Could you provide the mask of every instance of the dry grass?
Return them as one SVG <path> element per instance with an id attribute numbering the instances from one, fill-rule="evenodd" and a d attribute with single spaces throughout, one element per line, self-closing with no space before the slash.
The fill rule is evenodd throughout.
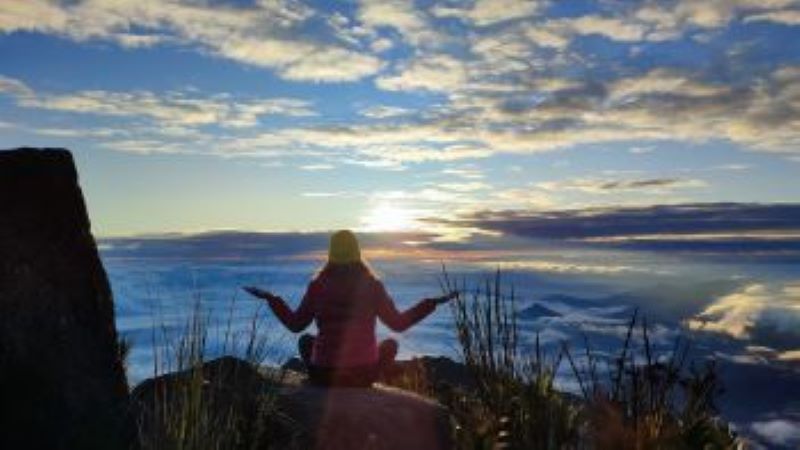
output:
<path id="1" fill-rule="evenodd" d="M 179 333 L 170 333 L 162 326 L 160 340 L 153 334 L 154 377 L 164 377 L 162 382 L 152 383 L 137 400 L 136 417 L 139 427 L 139 447 L 144 450 L 167 450 L 253 449 L 282 448 L 291 429 L 287 419 L 280 414 L 276 405 L 278 378 L 257 371 L 273 349 L 268 333 L 262 331 L 258 314 L 254 314 L 246 331 L 236 330 L 233 324 L 234 305 L 232 301 L 226 323 L 222 326 L 213 327 L 208 313 L 202 309 L 200 301 L 196 301 L 193 312 Z M 209 364 L 209 333 L 212 329 L 222 333 L 221 355 L 235 355 L 239 359 L 223 358 Z"/>
<path id="2" fill-rule="evenodd" d="M 512 286 L 505 286 L 499 271 L 472 287 L 463 280 L 455 280 L 444 270 L 441 283 L 444 291 L 460 291 L 459 297 L 451 306 L 463 360 L 475 378 L 478 388 L 475 392 L 457 391 L 439 397 L 450 408 L 459 426 L 456 433 L 459 446 L 466 449 L 637 449 L 735 449 L 740 445 L 728 426 L 717 418 L 715 400 L 722 392 L 715 365 L 712 361 L 699 368 L 689 362 L 689 343 L 678 339 L 669 355 L 655 355 L 649 338 L 647 321 L 641 319 L 639 342 L 635 334 L 639 314 L 634 313 L 629 323 L 625 340 L 616 357 L 610 362 L 591 349 L 588 339 L 584 339 L 584 358 L 579 363 L 565 342 L 558 351 L 545 356 L 537 337 L 532 350 L 524 351 L 520 343 L 516 308 L 517 298 Z M 562 393 L 555 387 L 555 375 L 562 364 L 569 364 L 580 386 L 581 397 Z M 634 351 L 634 341 L 641 344 L 641 350 Z"/>

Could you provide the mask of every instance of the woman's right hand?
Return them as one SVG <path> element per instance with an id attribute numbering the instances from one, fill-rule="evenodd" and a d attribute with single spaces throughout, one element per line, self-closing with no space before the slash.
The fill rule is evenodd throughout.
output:
<path id="1" fill-rule="evenodd" d="M 278 297 L 268 291 L 266 291 L 254 286 L 243 286 L 243 290 L 254 296 L 268 301 L 273 299 Z"/>

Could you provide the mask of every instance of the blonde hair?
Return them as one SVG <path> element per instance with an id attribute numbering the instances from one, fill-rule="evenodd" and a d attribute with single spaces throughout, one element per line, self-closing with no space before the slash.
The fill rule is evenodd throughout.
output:
<path id="1" fill-rule="evenodd" d="M 358 241 L 354 233 L 349 230 L 339 230 L 331 235 L 328 256 L 328 262 L 334 264 L 344 264 L 355 263 L 361 261 L 361 253 Z"/>
<path id="2" fill-rule="evenodd" d="M 372 278 L 378 279 L 375 273 L 366 261 L 362 258 L 359 243 L 354 233 L 349 230 L 339 230 L 331 235 L 327 262 L 315 273 L 314 280 L 323 276 L 334 276 L 348 278 L 360 275 L 366 275 Z"/>

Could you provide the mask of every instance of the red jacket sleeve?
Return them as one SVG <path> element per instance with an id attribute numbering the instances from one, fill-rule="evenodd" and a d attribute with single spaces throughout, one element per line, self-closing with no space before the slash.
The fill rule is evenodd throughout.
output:
<path id="1" fill-rule="evenodd" d="M 306 328 L 311 323 L 315 316 L 315 307 L 314 309 L 315 300 L 316 286 L 314 282 L 310 283 L 304 296 L 296 311 L 292 311 L 282 298 L 275 298 L 268 303 L 276 317 L 292 332 L 299 332 Z"/>
<path id="2" fill-rule="evenodd" d="M 394 331 L 399 332 L 403 332 L 426 317 L 434 311 L 436 307 L 436 303 L 432 300 L 428 299 L 424 299 L 402 313 L 397 310 L 393 301 L 380 281 L 378 281 L 375 288 L 375 292 L 377 303 L 377 315 L 384 324 Z"/>

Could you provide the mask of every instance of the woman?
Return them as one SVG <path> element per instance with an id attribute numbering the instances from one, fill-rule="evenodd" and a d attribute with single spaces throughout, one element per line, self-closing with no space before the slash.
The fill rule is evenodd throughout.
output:
<path id="1" fill-rule="evenodd" d="M 266 300 L 275 315 L 291 332 L 301 332 L 315 319 L 319 333 L 316 337 L 309 334 L 302 335 L 299 341 L 299 352 L 308 369 L 310 379 L 314 384 L 349 386 L 370 386 L 384 370 L 391 366 L 397 353 L 397 342 L 392 339 L 383 340 L 378 346 L 375 333 L 376 317 L 396 333 L 404 331 L 423 319 L 435 310 L 436 306 L 457 297 L 456 291 L 441 297 L 423 299 L 414 306 L 403 312 L 399 312 L 381 282 L 362 259 L 358 242 L 354 234 L 346 229 L 335 233 L 331 237 L 327 262 L 310 283 L 298 309 L 293 312 L 281 297 L 255 287 L 244 287 L 246 291 L 255 296 Z"/>

